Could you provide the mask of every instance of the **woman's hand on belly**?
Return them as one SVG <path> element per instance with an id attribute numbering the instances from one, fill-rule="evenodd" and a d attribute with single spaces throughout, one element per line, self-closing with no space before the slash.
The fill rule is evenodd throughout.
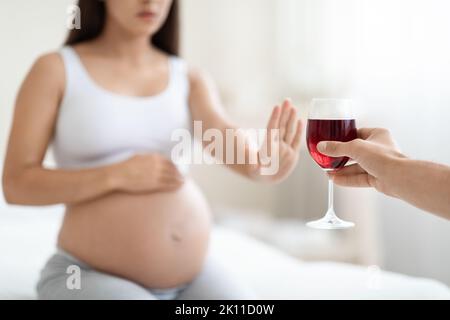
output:
<path id="1" fill-rule="evenodd" d="M 184 182 L 184 178 L 173 162 L 161 155 L 156 153 L 144 154 L 136 155 L 126 160 L 111 166 L 109 169 L 109 174 L 110 182 L 115 190 L 136 193 L 162 192 L 167 191 L 173 191 L 181 187 Z"/>

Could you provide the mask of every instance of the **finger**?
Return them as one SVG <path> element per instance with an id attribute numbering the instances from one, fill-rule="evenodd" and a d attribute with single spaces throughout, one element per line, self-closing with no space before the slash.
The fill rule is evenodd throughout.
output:
<path id="1" fill-rule="evenodd" d="M 165 192 L 172 192 L 178 190 L 183 184 L 172 185 L 168 184 L 166 185 L 161 185 L 159 189 L 160 191 Z"/>
<path id="2" fill-rule="evenodd" d="M 372 134 L 373 130 L 373 128 L 359 128 L 357 131 L 357 137 L 361 139 L 365 140 Z"/>
<path id="3" fill-rule="evenodd" d="M 273 109 L 271 117 L 269 121 L 268 126 L 266 133 L 266 139 L 265 143 L 262 147 L 262 152 L 264 157 L 271 155 L 273 150 L 271 150 L 275 147 L 274 143 L 278 143 L 279 133 L 279 124 L 281 116 L 281 109 L 278 105 Z"/>
<path id="4" fill-rule="evenodd" d="M 184 176 L 176 169 L 167 169 L 161 172 L 161 176 L 164 177 L 175 180 L 180 181 L 184 181 Z"/>
<path id="5" fill-rule="evenodd" d="M 161 176 L 159 180 L 159 182 L 161 186 L 165 186 L 172 187 L 182 185 L 184 181 L 178 179 L 173 176 Z"/>
<path id="6" fill-rule="evenodd" d="M 161 169 L 162 174 L 174 176 L 178 178 L 183 178 L 183 175 L 178 168 L 174 163 L 170 162 L 171 163 L 166 163 Z"/>
<path id="7" fill-rule="evenodd" d="M 297 123 L 297 112 L 295 108 L 292 108 L 290 112 L 289 119 L 287 124 L 286 133 L 284 137 L 284 141 L 289 145 L 291 145 L 293 140 L 295 136 Z"/>
<path id="8" fill-rule="evenodd" d="M 317 146 L 317 150 L 323 154 L 334 157 L 345 156 L 349 157 L 357 161 L 357 157 L 361 151 L 362 147 L 363 140 L 357 139 L 352 141 L 347 142 L 329 141 L 321 141 Z"/>
<path id="9" fill-rule="evenodd" d="M 369 180 L 369 175 L 366 173 L 359 173 L 361 174 L 345 175 L 333 175 L 331 176 L 333 181 L 336 185 L 348 187 L 361 187 L 359 188 L 367 187 L 371 187 Z"/>
<path id="10" fill-rule="evenodd" d="M 289 118 L 290 109 L 292 108 L 292 104 L 290 100 L 288 99 L 286 99 L 283 103 L 281 110 L 281 116 L 279 124 L 280 134 L 280 139 L 283 139 L 286 132 L 286 128 Z"/>
<path id="11" fill-rule="evenodd" d="M 168 177 L 179 180 L 183 180 L 184 179 L 183 175 L 179 172 L 179 170 L 172 168 L 164 168 L 166 169 L 162 169 L 161 173 L 160 173 L 162 177 Z"/>
<path id="12" fill-rule="evenodd" d="M 297 122 L 297 126 L 295 135 L 291 146 L 292 146 L 294 150 L 299 151 L 301 143 L 301 139 L 303 130 L 303 124 L 301 120 L 299 119 Z"/>
<path id="13" fill-rule="evenodd" d="M 173 170 L 178 172 L 179 171 L 178 168 L 177 164 L 172 161 L 168 159 L 167 159 L 162 163 L 164 163 L 164 167 L 169 170 Z"/>
<path id="14" fill-rule="evenodd" d="M 170 170 L 176 168 L 176 166 L 174 162 L 169 159 L 164 157 L 165 158 L 161 158 L 160 165 L 162 169 Z"/>
<path id="15" fill-rule="evenodd" d="M 267 128 L 270 129 L 274 129 L 279 127 L 279 123 L 280 119 L 281 111 L 280 107 L 278 105 L 274 107 L 270 118 L 268 124 Z"/>
<path id="16" fill-rule="evenodd" d="M 388 129 L 384 128 L 360 128 L 357 130 L 357 134 L 358 138 L 364 139 L 364 140 L 376 134 L 377 135 L 390 135 L 390 131 Z"/>
<path id="17" fill-rule="evenodd" d="M 363 169 L 361 167 L 359 164 L 353 164 L 343 167 L 343 168 L 336 171 L 330 172 L 330 175 L 335 176 L 340 175 L 338 176 L 345 175 L 351 175 L 365 173 L 367 172 Z"/>
<path id="18" fill-rule="evenodd" d="M 167 181 L 163 181 L 164 185 L 170 188 L 182 186 L 180 185 L 183 185 L 184 181 L 178 181 L 180 180 L 175 181 L 169 180 L 165 180 Z"/>

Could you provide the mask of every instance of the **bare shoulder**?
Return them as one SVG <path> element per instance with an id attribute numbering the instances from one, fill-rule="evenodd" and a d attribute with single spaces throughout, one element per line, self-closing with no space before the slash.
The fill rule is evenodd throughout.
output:
<path id="1" fill-rule="evenodd" d="M 31 69 L 30 73 L 30 77 L 34 78 L 45 79 L 46 82 L 50 82 L 57 85 L 62 87 L 65 81 L 65 77 L 64 64 L 62 58 L 58 52 L 52 52 L 43 54 L 36 59 Z"/>
<path id="2" fill-rule="evenodd" d="M 191 93 L 200 90 L 200 91 L 207 90 L 212 90 L 215 86 L 214 82 L 210 74 L 206 71 L 200 68 L 193 66 L 188 66 L 188 77 L 191 89 Z"/>
<path id="3" fill-rule="evenodd" d="M 65 86 L 65 73 L 64 64 L 62 58 L 58 52 L 53 52 L 49 53 L 43 54 L 36 59 L 33 64 L 21 86 L 18 97 L 18 103 L 25 101 L 27 105 L 31 105 L 31 101 L 41 97 L 48 100 L 53 99 L 59 101 L 63 94 Z"/>
<path id="4" fill-rule="evenodd" d="M 226 116 L 222 109 L 221 101 L 218 89 L 213 79 L 208 72 L 196 67 L 188 67 L 188 76 L 190 84 L 189 103 L 195 119 L 207 120 L 210 123 L 216 123 L 212 126 L 217 127 L 222 125 Z"/>
<path id="5" fill-rule="evenodd" d="M 213 80 L 211 78 L 210 76 L 205 70 L 195 66 L 188 65 L 188 77 L 191 84 L 192 85 L 199 85 L 207 83 Z"/>
<path id="6" fill-rule="evenodd" d="M 214 128 L 221 128 L 230 127 L 231 123 L 223 109 L 218 90 L 210 74 L 204 70 L 197 67 L 188 66 L 188 76 L 190 84 L 189 103 L 192 115 L 194 120 L 198 120 L 205 121 L 207 127 Z"/>
<path id="7" fill-rule="evenodd" d="M 40 71 L 45 71 L 55 73 L 55 74 L 60 73 L 64 71 L 62 58 L 58 52 L 50 52 L 41 55 L 37 58 L 33 66 L 33 68 L 34 68 Z"/>

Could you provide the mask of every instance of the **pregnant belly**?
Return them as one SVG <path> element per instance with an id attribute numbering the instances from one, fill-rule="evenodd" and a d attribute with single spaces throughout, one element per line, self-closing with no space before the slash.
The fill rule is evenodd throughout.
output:
<path id="1" fill-rule="evenodd" d="M 58 241 L 59 246 L 84 262 L 96 269 L 126 278 L 150 288 L 169 288 L 189 282 L 200 272 L 207 251 L 211 219 L 209 208 L 201 192 L 193 182 L 189 180 L 180 189 L 174 192 L 145 194 L 113 193 L 98 199 L 78 205 L 68 207 Z"/>

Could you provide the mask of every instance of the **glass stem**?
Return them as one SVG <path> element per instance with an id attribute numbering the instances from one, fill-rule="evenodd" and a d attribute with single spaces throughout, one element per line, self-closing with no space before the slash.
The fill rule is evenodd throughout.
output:
<path id="1" fill-rule="evenodd" d="M 327 213 L 335 215 L 334 214 L 334 184 L 332 180 L 333 179 L 328 179 L 328 208 Z"/>

